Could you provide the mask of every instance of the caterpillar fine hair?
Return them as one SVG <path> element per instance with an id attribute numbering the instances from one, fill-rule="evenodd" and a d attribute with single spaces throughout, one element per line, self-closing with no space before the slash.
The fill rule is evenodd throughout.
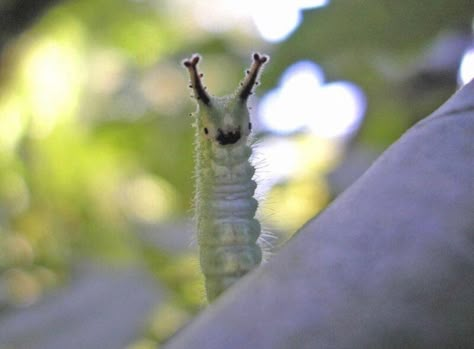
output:
<path id="1" fill-rule="evenodd" d="M 260 264 L 262 257 L 262 252 L 257 242 L 261 229 L 260 224 L 255 217 L 258 201 L 253 197 L 257 184 L 252 178 L 256 171 L 249 161 L 252 150 L 248 143 L 252 126 L 247 105 L 247 101 L 259 76 L 262 67 L 268 60 L 267 56 L 253 53 L 253 62 L 240 86 L 233 94 L 223 97 L 215 97 L 208 94 L 201 80 L 202 76 L 196 67 L 201 57 L 196 54 L 182 62 L 189 72 L 191 86 L 198 105 L 194 124 L 196 141 L 195 176 L 196 180 L 195 213 L 201 270 L 205 277 L 205 285 L 208 302 L 212 301 L 237 280 L 252 269 Z"/>

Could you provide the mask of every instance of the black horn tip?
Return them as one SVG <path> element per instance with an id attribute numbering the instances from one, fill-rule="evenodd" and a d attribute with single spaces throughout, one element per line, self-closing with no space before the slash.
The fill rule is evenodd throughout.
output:
<path id="1" fill-rule="evenodd" d="M 200 60 L 200 56 L 197 54 L 195 54 L 191 56 L 191 58 L 183 60 L 183 65 L 188 68 L 190 68 L 195 67 Z"/>
<path id="2" fill-rule="evenodd" d="M 264 55 L 262 55 L 256 52 L 256 53 L 253 54 L 253 57 L 254 61 L 258 62 L 259 63 L 263 63 L 267 62 L 268 58 L 268 56 Z"/>

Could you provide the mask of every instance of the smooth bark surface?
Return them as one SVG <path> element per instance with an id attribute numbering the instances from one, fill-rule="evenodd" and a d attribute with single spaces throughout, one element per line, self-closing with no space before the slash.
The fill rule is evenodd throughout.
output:
<path id="1" fill-rule="evenodd" d="M 340 196 L 320 215 L 311 221 L 268 263 L 238 283 L 167 344 L 169 349 L 186 348 L 226 349 L 244 348 L 474 348 L 474 82 L 470 82 L 429 117 L 417 124 L 383 154 L 362 177 Z"/>

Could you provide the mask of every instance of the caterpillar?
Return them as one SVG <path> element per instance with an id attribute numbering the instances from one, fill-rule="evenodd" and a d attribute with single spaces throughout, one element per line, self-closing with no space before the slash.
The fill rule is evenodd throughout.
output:
<path id="1" fill-rule="evenodd" d="M 245 274 L 260 264 L 263 252 L 257 242 L 261 232 L 261 226 L 255 215 L 258 203 L 254 196 L 257 184 L 252 178 L 256 170 L 249 161 L 252 151 L 248 140 L 252 129 L 247 101 L 258 81 L 260 71 L 268 60 L 268 56 L 254 53 L 252 63 L 240 85 L 234 93 L 224 97 L 216 97 L 208 94 L 201 80 L 203 75 L 198 72 L 197 66 L 201 56 L 196 54 L 182 62 L 189 73 L 191 89 L 197 102 L 197 110 L 194 114 L 195 142 L 195 194 L 194 205 L 200 266 L 205 279 L 205 289 L 208 302 L 212 301 Z"/>

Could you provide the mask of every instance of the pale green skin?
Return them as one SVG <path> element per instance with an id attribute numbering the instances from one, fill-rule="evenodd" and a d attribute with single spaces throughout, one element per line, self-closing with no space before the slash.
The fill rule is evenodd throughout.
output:
<path id="1" fill-rule="evenodd" d="M 195 205 L 195 216 L 197 227 L 197 237 L 200 255 L 200 265 L 205 278 L 206 297 L 210 303 L 230 286 L 245 274 L 259 265 L 262 259 L 262 251 L 257 241 L 261 232 L 260 222 L 254 217 L 259 202 L 253 197 L 257 184 L 252 178 L 255 171 L 249 160 L 252 150 L 248 143 L 251 127 L 247 101 L 263 64 L 267 61 L 267 57 L 254 54 L 254 61 L 240 87 L 234 94 L 224 97 L 213 97 L 206 93 L 197 70 L 198 56 L 194 56 L 184 62 L 190 73 L 192 87 L 199 106 L 194 116 L 196 156 L 195 171 L 196 182 Z M 239 129 L 239 136 L 230 142 L 223 142 L 217 135 L 222 134 L 229 135 Z"/>
<path id="2" fill-rule="evenodd" d="M 252 178 L 256 169 L 248 162 L 252 151 L 248 144 L 249 126 L 249 114 L 246 106 L 232 96 L 220 98 L 211 97 L 212 109 L 200 103 L 195 123 L 196 133 L 196 184 L 195 209 L 201 269 L 205 277 L 206 292 L 208 301 L 213 300 L 242 276 L 260 264 L 262 257 L 262 252 L 257 242 L 261 229 L 255 214 L 258 204 L 257 200 L 253 197 L 256 185 Z M 239 127 L 243 130 L 240 140 L 233 144 L 221 145 L 214 139 L 217 128 L 228 127 Z M 208 135 L 204 133 L 204 128 L 208 128 Z"/>

